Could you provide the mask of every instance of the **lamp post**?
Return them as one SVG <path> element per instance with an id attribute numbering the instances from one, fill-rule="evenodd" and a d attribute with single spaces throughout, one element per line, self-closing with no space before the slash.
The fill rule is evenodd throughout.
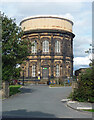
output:
<path id="1" fill-rule="evenodd" d="M 92 60 L 94 60 L 94 47 L 93 42 L 91 45 L 90 43 L 90 48 L 84 52 L 86 53 L 90 54 L 88 55 L 92 54 Z M 90 58 L 89 57 L 89 59 L 90 59 Z"/>
<path id="2" fill-rule="evenodd" d="M 72 84 L 73 78 L 71 75 L 70 80 L 71 85 Z"/>
<path id="3" fill-rule="evenodd" d="M 69 85 L 70 82 L 70 77 L 67 77 L 67 81 Z"/>
<path id="4" fill-rule="evenodd" d="M 24 87 L 24 66 L 22 67 L 23 73 L 23 84 L 22 84 Z"/>

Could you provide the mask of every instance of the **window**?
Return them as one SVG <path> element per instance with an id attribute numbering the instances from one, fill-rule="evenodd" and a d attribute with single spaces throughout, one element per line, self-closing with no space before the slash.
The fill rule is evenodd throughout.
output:
<path id="1" fill-rule="evenodd" d="M 32 53 L 36 53 L 37 51 L 37 43 L 38 42 L 34 41 L 32 43 L 33 47 L 32 45 Z"/>
<path id="2" fill-rule="evenodd" d="M 49 43 L 46 39 L 44 42 L 43 40 L 43 52 L 49 52 Z"/>
<path id="3" fill-rule="evenodd" d="M 56 41 L 55 44 L 55 52 L 58 53 L 60 52 L 60 41 Z"/>
<path id="4" fill-rule="evenodd" d="M 34 64 L 32 67 L 32 77 L 35 77 L 36 71 L 36 66 Z"/>
<path id="5" fill-rule="evenodd" d="M 56 77 L 59 77 L 60 76 L 59 65 L 56 65 Z"/>

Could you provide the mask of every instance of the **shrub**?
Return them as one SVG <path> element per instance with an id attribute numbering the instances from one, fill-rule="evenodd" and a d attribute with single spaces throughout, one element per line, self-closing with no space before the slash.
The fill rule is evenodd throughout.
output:
<path id="1" fill-rule="evenodd" d="M 22 86 L 21 85 L 11 85 L 9 86 L 10 96 L 15 94 L 21 91 L 18 89 Z"/>
<path id="2" fill-rule="evenodd" d="M 86 101 L 93 102 L 94 102 L 94 80 L 93 76 L 94 78 L 94 73 L 92 72 L 94 69 L 93 67 L 93 69 L 89 68 L 89 70 L 88 68 L 85 74 L 82 74 L 79 76 L 78 87 L 79 88 L 75 89 L 71 97 L 73 99 L 71 100 L 76 100 L 80 102 Z"/>

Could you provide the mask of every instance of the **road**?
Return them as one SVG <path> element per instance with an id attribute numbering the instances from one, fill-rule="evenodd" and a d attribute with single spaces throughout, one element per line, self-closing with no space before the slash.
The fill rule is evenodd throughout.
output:
<path id="1" fill-rule="evenodd" d="M 25 86 L 25 87 L 21 89 L 22 93 L 20 93 L 10 97 L 10 98 L 4 100 L 2 104 L 2 108 L 3 112 L 2 114 L 4 118 L 23 118 L 21 117 L 30 118 L 90 118 L 93 116 L 90 114 L 86 113 L 77 111 L 70 108 L 66 106 L 66 103 L 62 103 L 61 101 L 63 98 L 67 98 L 67 97 L 71 91 L 71 87 L 53 88 L 49 88 L 48 86 L 44 85 L 28 85 L 30 86 Z"/>

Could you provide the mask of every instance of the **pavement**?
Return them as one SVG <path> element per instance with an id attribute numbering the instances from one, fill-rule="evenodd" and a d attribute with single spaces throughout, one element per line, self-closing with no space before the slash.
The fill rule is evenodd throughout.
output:
<path id="1" fill-rule="evenodd" d="M 84 110 L 88 109 L 87 110 L 93 109 L 93 104 L 91 103 L 82 102 L 72 101 L 67 101 L 67 106 L 75 110 L 79 110 L 84 112 L 86 112 L 82 110 L 86 109 Z"/>
<path id="2" fill-rule="evenodd" d="M 0 99 L 2 99 L 2 90 L 0 90 Z"/>
<path id="3" fill-rule="evenodd" d="M 9 97 L 9 98 L 2 101 L 2 114 L 3 118 L 22 118 L 22 117 L 29 118 L 90 118 L 92 117 L 92 113 L 90 111 L 89 115 L 88 113 L 81 112 L 70 108 L 67 104 L 76 106 L 75 102 L 74 104 L 69 102 L 70 100 L 66 102 L 61 102 L 61 100 L 67 98 L 69 94 L 72 89 L 71 87 L 53 88 L 49 88 L 48 86 L 44 85 L 27 85 L 29 86 L 25 86 L 22 88 L 21 89 L 22 92 L 13 96 Z"/>

